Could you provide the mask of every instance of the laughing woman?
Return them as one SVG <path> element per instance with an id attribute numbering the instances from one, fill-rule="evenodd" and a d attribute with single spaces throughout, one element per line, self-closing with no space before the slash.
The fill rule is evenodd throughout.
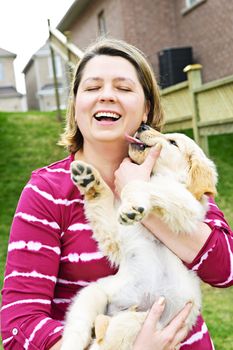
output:
<path id="1" fill-rule="evenodd" d="M 142 122 L 160 128 L 164 119 L 159 97 L 159 91 L 152 71 L 143 54 L 136 48 L 122 41 L 107 39 L 103 39 L 88 48 L 78 65 L 75 73 L 67 116 L 66 129 L 60 142 L 67 147 L 70 153 L 69 157 L 33 172 L 30 180 L 23 190 L 13 221 L 10 237 L 4 283 L 1 316 L 3 345 L 6 350 L 38 349 L 57 350 L 61 348 L 63 326 L 66 310 L 75 294 L 82 288 L 99 278 L 116 273 L 99 251 L 84 213 L 83 198 L 70 178 L 70 164 L 74 159 L 83 160 L 97 168 L 105 181 L 116 196 L 120 195 L 122 189 L 127 182 L 137 179 L 148 181 L 153 167 L 160 152 L 153 148 L 144 163 L 140 165 L 133 164 L 127 157 L 127 144 L 124 134 L 133 135 Z M 151 215 L 144 220 L 144 225 L 162 242 L 179 257 L 188 268 L 195 270 L 202 280 L 214 286 L 227 287 L 233 284 L 232 261 L 233 235 L 222 213 L 210 197 L 209 210 L 205 222 L 200 222 L 197 230 L 192 236 L 183 234 L 175 237 L 169 228 L 156 217 Z M 163 350 L 174 349 L 178 346 L 183 350 L 214 350 L 206 325 L 200 315 L 196 325 L 188 335 L 184 323 L 192 307 L 188 304 L 163 330 L 156 330 L 156 325 L 163 311 L 165 302 L 162 298 L 153 305 L 133 347 L 134 350 Z"/>

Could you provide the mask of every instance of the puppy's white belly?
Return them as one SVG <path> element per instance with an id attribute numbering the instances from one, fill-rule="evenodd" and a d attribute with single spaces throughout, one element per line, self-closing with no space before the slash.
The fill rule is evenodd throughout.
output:
<path id="1" fill-rule="evenodd" d="M 114 315 L 119 311 L 127 309 L 133 306 L 137 306 L 137 310 L 142 311 L 147 311 L 160 296 L 164 296 L 166 300 L 166 307 L 161 322 L 165 324 L 189 301 L 193 301 L 196 311 L 200 309 L 201 303 L 201 297 L 198 277 L 193 272 L 188 270 L 183 264 L 169 249 L 159 242 L 151 239 L 144 238 L 142 232 L 138 235 L 133 232 L 124 237 L 125 243 L 125 257 L 115 278 L 118 279 L 119 287 L 111 296 L 111 300 L 107 310 L 109 314 Z"/>

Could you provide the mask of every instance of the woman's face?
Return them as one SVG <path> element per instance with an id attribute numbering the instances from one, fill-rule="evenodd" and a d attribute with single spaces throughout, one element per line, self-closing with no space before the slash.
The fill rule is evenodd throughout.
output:
<path id="1" fill-rule="evenodd" d="M 76 97 L 75 106 L 75 118 L 84 139 L 84 147 L 86 142 L 92 143 L 101 142 L 110 142 L 123 141 L 126 133 L 132 136 L 140 125 L 142 121 L 146 123 L 147 117 L 148 107 L 145 101 L 143 89 L 140 83 L 134 66 L 127 60 L 119 56 L 114 56 L 100 55 L 91 59 L 85 66 Z"/>

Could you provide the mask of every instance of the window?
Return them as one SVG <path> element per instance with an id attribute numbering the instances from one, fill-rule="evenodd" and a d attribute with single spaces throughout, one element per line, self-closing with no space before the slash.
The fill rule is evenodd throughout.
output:
<path id="1" fill-rule="evenodd" d="M 4 80 L 4 70 L 3 65 L 0 61 L 0 80 Z"/>
<path id="2" fill-rule="evenodd" d="M 105 35 L 106 33 L 106 28 L 105 17 L 103 9 L 98 15 L 98 22 L 99 34 L 101 35 Z"/>
<path id="3" fill-rule="evenodd" d="M 182 15 L 185 15 L 189 13 L 200 6 L 200 5 L 204 4 L 207 0 L 187 0 L 183 1 L 185 2 L 185 8 L 182 9 L 181 12 Z"/>
<path id="4" fill-rule="evenodd" d="M 56 55 L 54 58 L 55 60 L 56 76 L 58 77 L 62 77 L 62 66 L 61 57 Z M 53 77 L 53 75 L 52 60 L 50 56 L 48 61 L 49 69 L 49 76 L 52 77 Z"/>
<path id="5" fill-rule="evenodd" d="M 194 5 L 199 1 L 197 0 L 186 0 L 186 6 L 189 7 L 193 6 Z"/>

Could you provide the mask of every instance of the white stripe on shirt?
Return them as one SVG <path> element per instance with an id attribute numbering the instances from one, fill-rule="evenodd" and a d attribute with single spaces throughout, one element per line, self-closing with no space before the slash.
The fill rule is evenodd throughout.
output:
<path id="1" fill-rule="evenodd" d="M 90 282 L 85 281 L 81 280 L 77 281 L 72 281 L 59 278 L 57 280 L 58 283 L 65 284 L 65 285 L 68 284 L 78 285 L 84 287 L 90 284 Z"/>
<path id="2" fill-rule="evenodd" d="M 71 299 L 58 298 L 54 298 L 53 301 L 53 303 L 58 304 L 66 303 L 70 303 L 71 301 Z"/>
<path id="3" fill-rule="evenodd" d="M 41 320 L 34 329 L 29 338 L 25 340 L 24 347 L 25 350 L 28 350 L 28 348 L 30 344 L 30 343 L 33 339 L 35 336 L 36 332 L 37 332 L 50 320 L 52 319 L 50 318 L 46 318 L 42 320 Z"/>
<path id="4" fill-rule="evenodd" d="M 51 194 L 41 190 L 36 186 L 34 185 L 28 184 L 24 187 L 26 188 L 30 188 L 31 189 L 40 195 L 44 198 L 48 200 L 53 202 L 55 204 L 59 204 L 67 206 L 72 205 L 74 203 L 83 203 L 83 200 L 77 199 L 70 200 L 64 199 L 55 199 Z"/>
<path id="5" fill-rule="evenodd" d="M 10 337 L 2 341 L 3 346 L 4 345 L 13 339 L 13 336 Z"/>
<path id="6" fill-rule="evenodd" d="M 63 330 L 64 326 L 59 326 L 55 328 L 49 335 L 50 336 L 51 336 Z"/>
<path id="7" fill-rule="evenodd" d="M 205 219 L 204 222 L 207 223 L 214 223 L 214 225 L 218 227 L 222 227 L 229 228 L 227 224 L 223 221 L 219 219 Z"/>
<path id="8" fill-rule="evenodd" d="M 19 212 L 15 214 L 15 217 L 19 217 L 26 221 L 31 222 L 39 222 L 43 224 L 44 225 L 49 226 L 55 229 L 60 229 L 59 225 L 55 222 L 50 222 L 45 219 L 40 219 L 32 215 L 26 213 L 20 212 Z"/>
<path id="9" fill-rule="evenodd" d="M 180 346 L 186 345 L 190 345 L 196 342 L 197 341 L 201 340 L 206 333 L 208 333 L 208 331 L 207 327 L 205 323 L 203 323 L 200 331 L 199 331 L 195 333 L 189 338 L 184 342 L 180 344 L 182 345 Z"/>
<path id="10" fill-rule="evenodd" d="M 61 261 L 66 261 L 68 260 L 70 262 L 76 262 L 76 263 L 80 261 L 85 262 L 93 261 L 94 260 L 98 260 L 102 259 L 104 255 L 100 252 L 94 252 L 92 253 L 80 253 L 82 254 L 74 253 L 69 253 L 68 256 L 61 257 Z"/>
<path id="11" fill-rule="evenodd" d="M 42 274 L 37 272 L 38 271 L 27 272 L 23 272 L 13 271 L 13 272 L 6 276 L 4 280 L 7 280 L 9 278 L 19 277 L 23 277 L 30 278 L 30 277 L 35 278 L 47 279 L 55 283 L 56 283 L 57 279 L 55 276 L 51 276 Z"/>
<path id="12" fill-rule="evenodd" d="M 51 303 L 51 301 L 50 300 L 42 299 L 23 299 L 21 300 L 20 300 L 7 304 L 3 306 L 2 305 L 1 311 L 2 311 L 10 307 L 17 305 L 24 304 L 37 303 L 41 304 L 50 305 Z"/>
<path id="13" fill-rule="evenodd" d="M 229 276 L 226 281 L 219 283 L 213 285 L 215 286 L 222 286 L 227 284 L 233 280 L 233 252 L 231 250 L 230 243 L 229 245 L 229 240 L 230 236 L 223 232 L 222 232 L 225 238 L 226 242 L 229 255 L 230 261 L 230 272 Z"/>
<path id="14" fill-rule="evenodd" d="M 79 223 L 75 223 L 75 224 L 70 225 L 67 230 L 72 231 L 78 231 L 87 230 L 91 230 L 91 226 L 88 224 Z"/>
<path id="15" fill-rule="evenodd" d="M 213 247 L 212 247 L 204 254 L 203 255 L 200 260 L 198 264 L 194 265 L 192 268 L 193 271 L 197 271 L 202 264 L 208 257 L 208 255 L 212 252 L 216 245 L 215 243 Z"/>
<path id="16" fill-rule="evenodd" d="M 57 173 L 61 172 L 63 173 L 70 174 L 71 172 L 72 171 L 61 168 L 56 168 L 52 169 L 48 167 L 46 167 L 42 168 L 49 172 L 59 172 Z"/>
<path id="17" fill-rule="evenodd" d="M 8 246 L 8 252 L 12 252 L 11 251 L 24 249 L 26 248 L 31 251 L 38 251 L 43 248 L 49 250 L 51 250 L 58 255 L 60 255 L 61 251 L 59 247 L 55 246 L 56 247 L 47 246 L 49 245 L 44 245 L 40 242 L 38 242 L 30 241 L 26 242 L 22 240 L 20 241 L 15 241 L 11 242 Z"/>

